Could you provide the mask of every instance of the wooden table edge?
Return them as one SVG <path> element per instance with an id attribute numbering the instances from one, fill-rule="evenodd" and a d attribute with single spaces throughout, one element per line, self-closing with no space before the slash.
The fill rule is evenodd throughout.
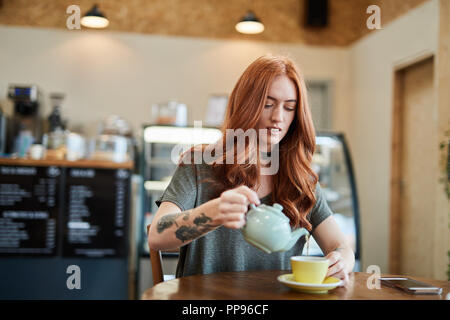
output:
<path id="1" fill-rule="evenodd" d="M 142 294 L 140 298 L 142 300 L 160 300 L 158 301 L 167 300 L 193 300 L 189 298 L 175 298 L 169 299 L 165 298 L 157 299 L 151 297 L 150 291 L 159 286 L 159 287 L 167 285 L 168 282 L 173 283 L 178 282 L 182 279 L 199 276 L 201 275 L 193 275 L 181 278 L 177 278 L 162 282 L 152 287 L 146 289 Z M 388 274 L 380 274 L 380 277 L 407 277 L 415 280 L 424 282 L 441 287 L 445 284 L 447 284 L 447 289 L 450 285 L 450 281 L 411 276 Z M 414 295 L 403 293 L 404 299 L 394 299 L 400 301 L 423 301 L 421 300 L 435 301 L 446 300 L 446 294 L 444 290 L 440 296 L 444 299 L 427 299 L 431 295 Z M 377 298 L 373 299 L 369 298 L 365 299 L 353 298 L 348 299 L 348 298 L 337 299 L 337 301 L 392 301 L 392 298 L 388 297 L 384 299 L 379 299 Z M 257 273 L 274 272 L 274 276 L 275 278 L 282 274 L 290 273 L 290 270 L 265 270 L 263 271 L 254 271 Z M 200 298 L 196 298 L 195 300 L 215 301 L 242 300 L 238 298 L 234 299 Z M 349 276 L 361 275 L 366 276 L 366 280 L 374 274 L 363 272 L 352 272 Z M 267 300 L 275 301 L 304 300 L 310 301 L 318 299 L 292 299 L 275 298 Z M 218 274 L 227 274 L 240 273 L 238 272 L 221 272 L 217 273 L 212 273 L 203 276 L 214 276 Z M 381 287 L 390 290 L 395 290 L 398 294 L 398 289 L 391 288 L 381 285 Z M 246 300 L 252 300 L 257 301 L 262 299 L 255 298 L 257 299 L 243 299 Z M 450 294 L 449 288 L 448 290 L 447 294 Z M 409 296 L 414 299 L 408 299 Z M 323 301 L 332 301 L 324 299 Z M 377 288 L 372 290 L 378 290 Z M 425 297 L 422 299 L 419 297 Z"/>

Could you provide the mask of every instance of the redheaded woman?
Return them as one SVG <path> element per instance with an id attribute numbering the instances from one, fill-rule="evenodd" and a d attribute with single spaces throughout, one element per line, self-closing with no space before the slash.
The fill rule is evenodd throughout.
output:
<path id="1" fill-rule="evenodd" d="M 334 276 L 344 280 L 344 286 L 354 265 L 354 254 L 334 219 L 321 190 L 317 176 L 311 168 L 312 157 L 315 149 L 315 132 L 307 99 L 307 93 L 304 80 L 293 61 L 285 57 L 266 55 L 255 60 L 242 74 L 230 95 L 225 119 L 222 129 L 223 136 L 215 145 L 197 146 L 184 154 L 167 189 L 156 203 L 159 207 L 149 232 L 148 243 L 151 248 L 162 250 L 180 248 L 180 255 L 176 273 L 177 277 L 226 271 L 257 270 L 269 269 L 290 270 L 290 256 L 301 255 L 305 241 L 304 236 L 288 251 L 267 254 L 246 242 L 239 229 L 246 225 L 245 215 L 250 205 L 280 203 L 293 228 L 303 227 L 308 229 L 330 262 L 327 276 Z M 241 149 L 236 141 L 243 136 L 245 143 Z M 200 157 L 202 161 L 191 161 Z"/>

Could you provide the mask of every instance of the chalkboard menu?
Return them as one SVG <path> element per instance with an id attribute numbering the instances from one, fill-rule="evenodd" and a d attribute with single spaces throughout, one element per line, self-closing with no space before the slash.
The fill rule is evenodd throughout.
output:
<path id="1" fill-rule="evenodd" d="M 127 254 L 128 216 L 130 177 L 130 170 L 120 169 L 66 168 L 66 177 L 63 210 L 63 256 L 69 257 L 74 256 L 97 257 L 123 257 Z"/>
<path id="2" fill-rule="evenodd" d="M 0 165 L 0 256 L 36 256 L 91 257 L 126 257 L 128 250 L 128 229 L 131 170 L 119 168 L 78 168 L 54 166 L 30 166 Z"/>
<path id="3" fill-rule="evenodd" d="M 51 256 L 57 253 L 57 244 L 58 230 L 57 226 L 61 179 L 62 175 L 61 168 L 55 167 L 17 166 L 1 165 L 0 171 L 0 256 L 21 255 L 44 255 Z"/>

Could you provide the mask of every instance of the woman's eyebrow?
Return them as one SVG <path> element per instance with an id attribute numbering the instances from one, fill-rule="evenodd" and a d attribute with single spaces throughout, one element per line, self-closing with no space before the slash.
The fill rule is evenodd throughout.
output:
<path id="1" fill-rule="evenodd" d="M 283 101 L 285 102 L 297 102 L 297 100 L 295 99 L 289 99 L 287 100 Z M 275 101 L 279 101 L 275 98 L 270 96 L 267 96 L 267 98 Z"/>

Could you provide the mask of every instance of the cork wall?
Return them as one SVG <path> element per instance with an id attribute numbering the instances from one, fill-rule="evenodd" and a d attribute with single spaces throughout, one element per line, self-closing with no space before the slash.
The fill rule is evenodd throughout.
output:
<path id="1" fill-rule="evenodd" d="M 366 25 L 366 21 L 369 16 L 366 12 L 368 6 L 374 4 L 380 6 L 382 27 L 413 8 L 429 0 L 329 0 L 328 26 L 324 28 L 305 27 L 305 0 L 141 0 L 38 0 L 0 0 L 0 24 L 66 29 L 66 9 L 69 5 L 76 4 L 80 6 L 82 14 L 89 10 L 94 4 L 98 4 L 100 9 L 110 21 L 109 30 L 153 34 L 208 38 L 233 39 L 242 39 L 279 42 L 298 43 L 327 46 L 346 46 L 370 32 Z M 243 35 L 236 32 L 234 26 L 250 8 L 264 24 L 266 29 L 261 35 Z"/>

